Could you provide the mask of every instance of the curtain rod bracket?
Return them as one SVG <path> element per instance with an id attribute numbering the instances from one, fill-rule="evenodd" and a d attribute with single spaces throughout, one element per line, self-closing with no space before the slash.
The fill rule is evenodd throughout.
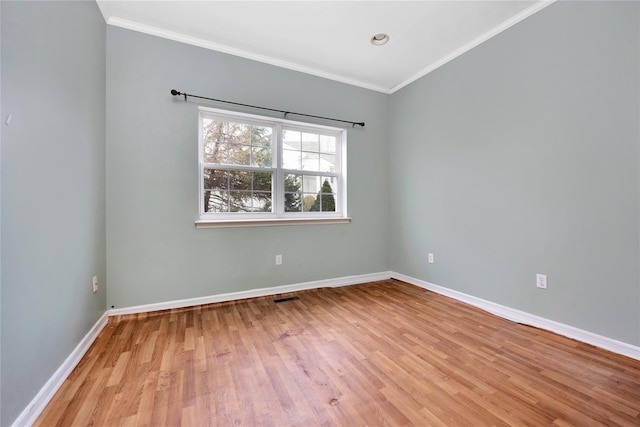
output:
<path id="1" fill-rule="evenodd" d="M 240 106 L 259 109 L 264 110 L 275 112 L 283 113 L 285 119 L 290 114 L 301 116 L 333 121 L 352 124 L 353 129 L 357 125 L 363 127 L 365 126 L 365 122 L 355 122 L 339 119 L 307 114 L 301 113 L 292 112 L 265 107 L 263 107 L 235 102 L 205 97 L 181 92 L 173 89 L 169 92 L 174 96 L 178 96 L 183 95 L 186 102 L 188 96 L 196 98 L 203 99 L 216 102 L 220 102 Z"/>

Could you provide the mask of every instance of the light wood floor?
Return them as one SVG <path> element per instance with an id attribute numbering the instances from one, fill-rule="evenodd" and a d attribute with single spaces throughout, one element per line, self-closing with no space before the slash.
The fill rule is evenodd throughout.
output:
<path id="1" fill-rule="evenodd" d="M 35 426 L 320 426 L 571 426 L 619 425 L 640 427 L 640 362 L 537 329 L 506 321 L 464 304 L 399 281 L 391 280 L 360 285 L 295 293 L 301 299 L 274 304 L 273 298 L 260 298 L 112 319 L 37 421 Z"/>

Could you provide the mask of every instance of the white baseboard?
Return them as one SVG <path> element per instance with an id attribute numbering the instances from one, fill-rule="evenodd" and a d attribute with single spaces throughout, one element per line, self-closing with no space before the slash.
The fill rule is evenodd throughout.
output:
<path id="1" fill-rule="evenodd" d="M 186 307 L 200 305 L 273 295 L 304 290 L 315 289 L 326 287 L 337 287 L 390 279 L 391 277 L 391 272 L 385 272 L 348 276 L 338 278 L 307 282 L 297 284 L 280 286 L 267 288 L 261 288 L 243 291 L 192 298 L 158 303 L 119 308 L 109 310 L 109 316 L 140 313 Z"/>
<path id="2" fill-rule="evenodd" d="M 31 426 L 42 412 L 55 394 L 85 354 L 102 330 L 107 325 L 108 319 L 108 312 L 105 312 L 99 319 L 62 364 L 17 418 L 11 426 L 18 427 Z"/>
<path id="3" fill-rule="evenodd" d="M 392 272 L 392 277 L 468 304 L 482 309 L 500 317 L 519 323 L 537 327 L 546 330 L 589 344 L 635 359 L 640 361 L 640 347 L 636 346 L 557 322 L 515 309 L 453 290 L 418 279 L 398 273 Z"/>

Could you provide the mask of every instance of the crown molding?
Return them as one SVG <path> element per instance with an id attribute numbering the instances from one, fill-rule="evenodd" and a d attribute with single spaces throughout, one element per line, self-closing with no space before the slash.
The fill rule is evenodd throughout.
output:
<path id="1" fill-rule="evenodd" d="M 545 0 L 537 3 L 517 14 L 476 38 L 427 67 L 418 72 L 408 79 L 398 85 L 392 88 L 387 92 L 393 93 L 421 78 L 465 53 L 518 23 L 530 16 L 554 3 L 557 0 Z"/>
<path id="2" fill-rule="evenodd" d="M 228 54 L 263 63 L 299 72 L 358 87 L 388 94 L 390 93 L 389 89 L 351 78 L 332 73 L 326 72 L 312 67 L 306 66 L 241 49 L 195 37 L 124 19 L 112 16 L 107 19 L 106 23 L 111 26 L 118 27 L 179 42 L 223 53 Z"/>

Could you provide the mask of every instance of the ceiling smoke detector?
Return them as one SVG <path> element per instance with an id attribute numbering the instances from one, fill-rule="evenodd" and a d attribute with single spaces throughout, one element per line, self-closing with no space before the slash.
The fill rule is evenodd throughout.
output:
<path id="1" fill-rule="evenodd" d="M 385 33 L 378 33 L 373 36 L 372 36 L 370 41 L 373 45 L 377 45 L 377 46 L 386 44 L 389 40 L 389 35 Z"/>

